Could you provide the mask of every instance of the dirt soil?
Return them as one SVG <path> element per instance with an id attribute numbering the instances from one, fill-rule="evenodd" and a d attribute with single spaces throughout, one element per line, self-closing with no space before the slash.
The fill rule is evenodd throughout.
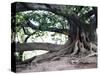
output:
<path id="1" fill-rule="evenodd" d="M 27 64 L 19 65 L 15 66 L 18 68 L 16 68 L 17 72 L 35 72 L 50 71 L 57 71 L 66 70 L 81 69 L 85 69 L 96 68 L 97 66 L 97 57 L 93 57 L 83 58 L 76 58 L 78 59 L 75 58 L 71 59 L 73 58 L 66 57 L 62 57 L 58 60 L 46 61 L 45 62 L 37 63 L 33 64 L 35 63 Z"/>

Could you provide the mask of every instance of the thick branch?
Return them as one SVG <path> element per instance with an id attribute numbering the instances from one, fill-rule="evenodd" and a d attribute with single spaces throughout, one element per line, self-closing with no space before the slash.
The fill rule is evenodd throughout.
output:
<path id="1" fill-rule="evenodd" d="M 60 45 L 48 43 L 37 43 L 33 42 L 35 43 L 17 43 L 16 45 L 16 49 L 17 53 L 19 51 L 27 51 L 38 50 L 42 50 L 53 51 L 57 51 L 61 49 L 63 45 Z"/>
<path id="2" fill-rule="evenodd" d="M 16 3 L 16 12 L 19 12 L 31 10 L 42 10 L 49 11 L 56 14 L 57 15 L 59 15 L 67 19 L 68 19 L 73 15 L 67 14 L 68 13 L 64 10 L 66 9 L 66 5 L 62 5 L 48 4 L 34 3 L 27 3 L 19 2 L 21 3 Z M 87 13 L 82 16 L 83 18 L 84 16 L 88 18 L 89 17 L 94 14 L 96 14 L 97 11 L 96 10 L 98 9 L 94 8 L 92 9 L 94 10 L 91 10 Z M 75 15 L 75 14 L 74 13 L 74 15 Z"/>
<path id="3" fill-rule="evenodd" d="M 34 3 L 27 3 L 21 2 L 17 2 L 16 5 L 16 12 L 20 12 L 32 10 L 48 10 L 48 9 L 44 4 Z"/>
<path id="4" fill-rule="evenodd" d="M 19 2 L 17 3 L 16 4 L 16 12 L 20 12 L 32 10 L 42 10 L 49 11 L 58 15 L 60 15 L 64 17 L 67 17 L 64 15 L 68 15 L 66 13 L 66 10 L 64 13 L 64 9 L 66 9 L 66 6 L 65 5 L 61 6 L 63 5 L 50 4 L 49 6 L 49 4 L 35 3 L 29 3 Z"/>
<path id="5" fill-rule="evenodd" d="M 59 15 L 67 19 L 70 19 L 71 17 L 73 18 L 72 16 L 76 16 L 76 14 L 70 15 L 70 14 L 67 14 L 67 12 L 65 11 L 66 10 L 66 5 L 55 5 L 55 4 L 41 4 L 41 3 L 18 3 L 16 4 L 16 10 L 17 12 L 28 11 L 28 10 L 45 10 L 45 11 L 49 11 L 56 14 L 56 15 Z M 51 28 L 47 30 L 55 32 L 55 31 L 58 32 L 58 30 L 57 29 L 52 29 Z M 31 25 L 33 29 L 37 29 L 38 28 Z M 60 30 L 59 31 L 62 31 L 62 29 Z M 71 19 L 72 21 L 73 19 Z M 44 31 L 46 31 L 45 29 Z M 65 29 L 66 32 L 66 29 Z M 59 32 L 62 33 L 62 32 Z M 43 30 L 41 29 L 41 30 Z M 63 30 L 64 31 L 64 30 Z"/>

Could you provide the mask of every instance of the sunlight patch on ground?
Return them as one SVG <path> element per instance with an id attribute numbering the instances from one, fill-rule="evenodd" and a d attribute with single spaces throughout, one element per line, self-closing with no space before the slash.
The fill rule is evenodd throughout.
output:
<path id="1" fill-rule="evenodd" d="M 23 60 L 22 58 L 23 61 L 32 57 L 35 56 L 41 55 L 47 53 L 49 51 L 41 50 L 36 50 L 32 51 L 25 51 L 23 54 Z"/>

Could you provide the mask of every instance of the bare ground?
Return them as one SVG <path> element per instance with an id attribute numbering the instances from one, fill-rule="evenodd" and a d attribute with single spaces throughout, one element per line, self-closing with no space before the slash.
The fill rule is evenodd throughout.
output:
<path id="1" fill-rule="evenodd" d="M 19 72 L 35 72 L 50 71 L 57 71 L 66 70 L 79 69 L 83 69 L 96 68 L 97 66 L 97 58 L 95 55 L 94 57 L 80 58 L 76 58 L 62 57 L 58 60 L 47 61 L 39 63 L 35 63 L 34 65 L 34 63 L 19 65 L 17 65 L 16 71 Z"/>

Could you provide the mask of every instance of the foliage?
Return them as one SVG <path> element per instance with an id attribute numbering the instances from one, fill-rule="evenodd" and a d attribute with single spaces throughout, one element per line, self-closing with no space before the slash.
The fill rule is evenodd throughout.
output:
<path id="1" fill-rule="evenodd" d="M 77 15 L 82 23 L 85 23 L 80 27 L 84 27 L 86 31 L 88 31 L 92 30 L 91 27 L 91 21 L 93 21 L 95 16 L 93 14 L 91 17 L 83 16 L 86 14 L 90 11 L 94 9 L 93 8 L 88 6 L 65 6 L 64 9 L 61 9 L 66 15 L 63 16 L 55 14 L 49 11 L 41 10 L 26 11 L 22 12 L 17 12 L 15 16 L 16 18 L 16 34 L 17 42 L 18 42 L 22 43 L 27 42 L 28 39 L 32 40 L 30 41 L 33 42 L 39 38 L 43 40 L 44 40 L 43 38 L 44 36 L 48 36 L 49 33 L 45 31 L 41 31 L 43 30 L 49 29 L 50 28 L 65 29 L 71 29 L 69 21 L 64 16 L 72 15 L 73 14 Z M 60 34 L 59 34 L 55 32 L 52 34 L 50 34 L 52 39 L 52 40 L 57 42 L 59 41 L 63 42 L 63 40 L 61 39 L 66 39 L 66 35 L 65 34 L 64 38 L 61 37 L 64 35 Z M 30 27 L 26 27 L 28 26 L 24 27 L 26 24 L 27 26 L 28 21 L 32 21 L 34 24 L 35 25 L 42 30 L 40 31 L 41 30 L 35 30 Z M 58 38 L 59 37 L 60 37 L 62 38 Z M 89 28 L 90 26 L 90 30 Z"/>

